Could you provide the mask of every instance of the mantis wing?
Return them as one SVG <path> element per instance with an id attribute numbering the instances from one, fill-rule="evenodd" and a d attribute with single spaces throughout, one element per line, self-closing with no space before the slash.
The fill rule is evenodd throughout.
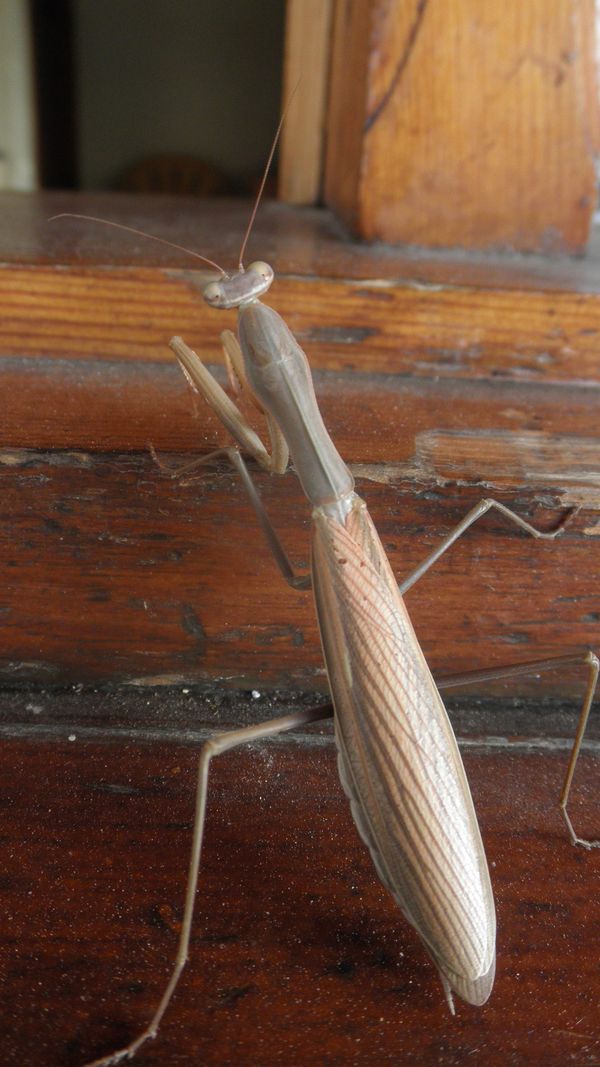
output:
<path id="1" fill-rule="evenodd" d="M 440 971 L 443 983 L 471 1004 L 483 1004 L 493 986 L 495 962 L 495 912 L 487 864 L 466 775 L 449 719 L 416 637 L 384 551 L 363 501 L 356 497 L 344 526 L 317 508 L 314 513 L 312 553 L 313 584 L 322 643 L 335 711 L 339 772 L 359 832 L 369 848 L 379 876 L 419 934 Z"/>

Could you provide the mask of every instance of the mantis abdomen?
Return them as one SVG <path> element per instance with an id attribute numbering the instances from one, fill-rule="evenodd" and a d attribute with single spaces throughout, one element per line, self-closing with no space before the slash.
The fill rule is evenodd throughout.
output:
<path id="1" fill-rule="evenodd" d="M 355 823 L 370 850 L 380 878 L 417 931 L 439 969 L 447 995 L 450 989 L 472 1004 L 483 1004 L 492 990 L 495 962 L 495 911 L 486 858 L 459 750 L 444 706 L 427 665 L 378 536 L 363 501 L 357 495 L 343 524 L 315 509 L 312 546 L 312 575 L 320 632 L 334 706 L 340 777 L 350 800 Z"/>

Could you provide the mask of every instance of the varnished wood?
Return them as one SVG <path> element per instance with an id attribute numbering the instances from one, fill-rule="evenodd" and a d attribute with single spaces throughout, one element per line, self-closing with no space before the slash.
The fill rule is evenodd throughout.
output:
<path id="1" fill-rule="evenodd" d="M 11 686 L 35 678 L 40 688 L 20 708 L 18 739 L 3 736 L 4 924 L 10 1008 L 2 1040 L 6 1064 L 77 1064 L 126 1040 L 149 1015 L 167 971 L 180 917 L 196 758 L 194 750 L 165 744 L 161 696 L 147 682 L 219 681 L 210 698 L 182 691 L 187 706 L 174 708 L 175 733 L 198 739 L 224 721 L 222 685 L 302 684 L 318 691 L 324 684 L 309 594 L 295 594 L 282 583 L 257 535 L 240 487 L 228 471 L 201 477 L 186 487 L 163 480 L 147 455 L 145 439 L 179 453 L 212 447 L 216 425 L 192 404 L 161 347 L 182 321 L 195 339 L 198 273 L 184 273 L 184 260 L 110 241 L 97 235 L 81 258 L 73 229 L 49 245 L 41 200 L 20 202 L 29 222 L 5 238 L 3 273 L 14 319 L 5 335 L 1 545 L 4 678 Z M 214 776 L 211 831 L 192 969 L 160 1038 L 138 1062 L 246 1063 L 400 1062 L 461 1064 L 485 1049 L 490 1065 L 512 1059 L 560 1067 L 571 1054 L 593 1063 L 597 973 L 596 858 L 571 850 L 556 811 L 546 815 L 546 798 L 558 793 L 562 756 L 501 753 L 468 757 L 478 796 L 490 796 L 483 823 L 501 915 L 499 1000 L 450 1021 L 430 966 L 376 881 L 337 785 L 332 749 L 304 741 L 236 756 Z M 318 382 L 334 432 L 353 462 L 366 464 L 359 487 L 369 500 L 398 574 L 407 571 L 490 485 L 475 463 L 488 459 L 502 498 L 540 524 L 551 524 L 560 504 L 585 490 L 594 504 L 594 389 L 575 385 L 577 350 L 563 376 L 543 370 L 536 381 L 493 383 L 506 353 L 477 379 L 457 373 L 442 387 L 428 371 L 408 380 L 379 378 L 371 372 L 393 365 L 366 361 L 357 378 L 325 370 Z M 594 511 L 585 512 L 556 546 L 538 546 L 491 517 L 423 581 L 409 604 L 435 668 L 487 665 L 597 641 L 597 559 Z M 414 283 L 417 260 L 401 261 L 338 241 L 328 217 L 316 213 L 307 240 L 288 241 L 301 216 L 267 208 L 262 255 L 285 246 L 290 285 L 312 264 L 351 291 L 358 279 Z M 488 263 L 483 274 L 455 261 L 432 259 L 423 270 L 489 292 L 532 293 L 548 308 L 558 294 L 585 305 L 594 283 L 581 267 Z M 261 476 L 260 488 L 297 565 L 306 559 L 306 508 L 292 477 L 277 481 Z M 134 707 L 71 688 L 84 680 L 138 682 Z M 215 212 L 211 240 L 225 221 L 222 249 L 237 249 L 242 212 L 229 206 Z M 577 818 L 581 832 L 595 833 L 593 788 Z M 211 212 L 177 216 L 187 236 Z M 318 368 L 340 366 L 320 351 L 318 334 L 311 354 Z M 299 288 L 288 310 L 302 322 L 304 289 Z M 575 680 L 560 677 L 552 687 L 572 691 Z M 65 744 L 31 743 L 41 733 Z M 584 442 L 586 462 L 577 464 L 579 442 Z M 591 358 L 581 372 L 594 381 Z"/>
<path id="2" fill-rule="evenodd" d="M 597 344 L 600 328 L 600 255 L 585 265 L 522 258 L 494 259 L 470 264 L 446 257 L 422 259 L 352 245 L 337 235 L 329 216 L 266 204 L 249 252 L 271 261 L 278 273 L 271 300 L 298 337 L 315 369 L 350 369 L 363 373 L 393 373 L 454 378 L 510 378 L 516 381 L 599 381 Z M 70 209 L 102 214 L 199 247 L 228 266 L 235 262 L 248 208 L 208 202 L 158 205 L 152 198 L 55 196 L 0 198 L 15 217 L 0 240 L 1 351 L 9 355 L 170 361 L 166 341 L 177 332 L 210 361 L 220 357 L 218 331 L 229 323 L 203 304 L 200 291 L 209 274 L 189 268 L 194 260 L 116 231 L 75 221 L 45 222 L 53 211 Z"/>
<path id="3" fill-rule="evenodd" d="M 600 329 L 600 296 L 563 293 L 544 294 L 471 289 L 399 286 L 384 287 L 366 282 L 361 286 L 316 279 L 300 280 L 280 277 L 273 292 L 272 303 L 285 318 L 316 367 L 455 378 L 499 376 L 516 380 L 543 381 L 600 380 L 597 346 Z M 220 359 L 219 329 L 234 326 L 234 315 L 215 322 L 214 313 L 200 304 L 200 289 L 208 280 L 205 274 L 180 273 L 173 270 L 69 268 L 63 271 L 37 267 L 0 270 L 0 296 L 5 312 L 0 325 L 0 347 L 12 355 L 168 361 L 170 357 L 165 340 L 178 331 L 211 362 Z"/>
<path id="4" fill-rule="evenodd" d="M 49 222 L 49 217 L 61 212 L 82 212 L 129 224 L 192 247 L 227 266 L 234 268 L 252 204 L 248 199 L 203 199 L 118 193 L 85 193 L 43 192 L 27 194 L 3 192 L 0 197 L 3 224 L 0 234 L 0 263 L 4 266 L 54 265 L 171 267 L 194 270 L 189 255 L 124 233 L 74 221 Z M 499 251 L 466 256 L 457 250 L 422 250 L 352 241 L 327 209 L 296 208 L 266 199 L 258 212 L 248 250 L 250 256 L 266 255 L 280 277 L 294 272 L 302 276 L 315 274 L 358 281 L 373 278 L 394 282 L 469 285 L 478 288 L 489 288 L 595 293 L 600 283 L 600 231 L 595 227 L 586 257 L 522 255 Z"/>
<path id="5" fill-rule="evenodd" d="M 410 0 L 399 5 L 396 0 L 336 0 L 325 187 L 326 200 L 361 237 L 433 247 L 489 248 L 498 246 L 529 251 L 580 251 L 585 247 L 595 203 L 594 155 L 598 144 L 598 107 L 595 87 L 594 6 L 592 0 L 529 0 L 489 0 L 484 5 L 478 0 Z"/>
<path id="6" fill-rule="evenodd" d="M 367 851 L 358 838 L 337 779 L 333 745 L 268 744 L 219 759 L 212 770 L 212 793 L 190 966 L 158 1038 L 142 1051 L 139 1066 L 174 1062 L 185 1064 L 264 1063 L 316 1064 L 393 1062 L 460 1067 L 467 1059 L 498 1067 L 510 1060 L 536 1067 L 562 1067 L 567 1061 L 590 1067 L 597 1061 L 598 943 L 600 857 L 570 847 L 554 802 L 566 754 L 506 749 L 465 755 L 490 860 L 499 913 L 499 966 L 494 994 L 483 1010 L 460 1006 L 456 1018 L 449 1017 L 436 976 L 416 938 L 376 878 Z M 183 745 L 114 744 L 90 741 L 72 729 L 73 742 L 43 743 L 4 738 L 2 788 L 4 849 L 2 955 L 11 1001 L 3 1025 L 3 1064 L 75 1067 L 130 1037 L 151 1012 L 167 973 L 178 930 L 193 800 L 196 751 Z M 578 817 L 582 829 L 597 833 L 596 757 L 586 756 L 581 770 L 589 785 L 579 790 Z M 127 697 L 122 695 L 122 721 L 127 719 Z"/>
<path id="7" fill-rule="evenodd" d="M 227 442 L 213 415 L 188 391 L 167 347 L 169 336 L 182 332 L 207 358 L 220 358 L 218 333 L 223 321 L 200 301 L 201 272 L 184 270 L 184 255 L 86 224 L 45 222 L 56 210 L 91 210 L 188 243 L 197 233 L 203 251 L 234 263 L 248 204 L 196 204 L 119 196 L 81 198 L 60 195 L 0 198 L 10 213 L 0 235 L 2 300 L 0 383 L 0 475 L 4 508 L 0 525 L 4 678 L 67 682 L 100 678 L 200 678 L 250 686 L 287 681 L 325 687 L 310 597 L 285 588 L 265 549 L 236 477 L 228 471 L 202 475 L 188 487 L 167 483 L 148 458 L 147 441 L 177 462 Z M 407 257 L 341 240 L 327 212 L 302 212 L 268 203 L 258 217 L 255 252 L 284 267 L 272 296 L 309 353 L 327 425 L 344 459 L 352 463 L 400 577 L 405 576 L 481 496 L 495 494 L 534 521 L 550 526 L 567 505 L 586 504 L 573 529 L 553 546 L 539 545 L 489 516 L 409 596 L 419 633 L 436 669 L 490 665 L 587 645 L 597 647 L 598 516 L 597 335 L 599 310 L 597 261 L 560 263 L 515 257 L 471 263 L 447 256 Z M 291 475 L 281 480 L 258 478 L 270 512 L 297 566 L 307 561 L 306 507 Z"/>
<path id="8" fill-rule="evenodd" d="M 596 390 L 580 385 L 553 386 L 531 383 L 442 380 L 321 372 L 314 373 L 319 404 L 338 448 L 349 464 L 378 465 L 380 470 L 365 472 L 366 477 L 392 481 L 398 474 L 445 479 L 466 478 L 492 485 L 540 485 L 559 469 L 564 476 L 564 488 L 584 484 L 597 487 L 596 436 L 598 427 Z M 152 361 L 4 358 L 0 364 L 0 459 L 5 466 L 18 461 L 18 449 L 46 450 L 135 451 L 147 453 L 150 440 L 160 452 L 199 454 L 229 443 L 227 435 L 212 412 L 193 396 L 174 360 L 163 365 Z M 252 406 L 246 412 L 253 427 L 260 433 L 264 424 Z"/>
<path id="9" fill-rule="evenodd" d="M 62 684 L 85 680 L 221 680 L 228 686 L 299 685 L 326 690 L 311 593 L 293 591 L 283 582 L 256 525 L 241 485 L 227 466 L 199 476 L 186 486 L 164 479 L 148 455 L 102 456 L 76 452 L 19 456 L 2 468 L 3 521 L 0 527 L 0 574 L 3 614 L 2 676 L 5 682 L 33 677 L 43 684 Z M 585 512 L 555 544 L 538 545 L 495 516 L 484 519 L 406 597 L 419 637 L 435 671 L 448 672 L 511 662 L 597 644 L 598 536 L 593 514 Z M 366 497 L 397 576 L 406 576 L 483 494 L 482 487 L 457 488 L 426 478 L 358 482 L 358 490 Z M 300 570 L 308 564 L 308 514 L 294 475 L 278 479 L 258 474 L 256 482 L 291 559 Z M 550 528 L 565 507 L 548 488 L 537 495 L 521 488 L 495 494 L 534 523 Z M 541 682 L 559 688 L 560 678 Z"/>

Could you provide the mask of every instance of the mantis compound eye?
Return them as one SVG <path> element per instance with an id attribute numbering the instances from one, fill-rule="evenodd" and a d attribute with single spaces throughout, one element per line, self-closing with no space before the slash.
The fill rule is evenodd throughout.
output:
<path id="1" fill-rule="evenodd" d="M 247 269 L 247 274 L 251 273 L 262 279 L 266 284 L 266 288 L 273 281 L 274 275 L 273 269 L 270 265 L 263 261 L 254 261 Z"/>
<path id="2" fill-rule="evenodd" d="M 222 284 L 219 282 L 210 282 L 203 291 L 204 300 L 210 305 L 217 306 L 222 303 L 224 294 Z"/>

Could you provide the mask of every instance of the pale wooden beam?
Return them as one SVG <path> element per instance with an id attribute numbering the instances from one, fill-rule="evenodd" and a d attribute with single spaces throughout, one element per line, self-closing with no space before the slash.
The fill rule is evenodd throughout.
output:
<path id="1" fill-rule="evenodd" d="M 287 0 L 283 90 L 283 107 L 297 87 L 282 133 L 280 152 L 278 194 L 280 199 L 293 204 L 312 204 L 319 199 L 321 181 L 324 129 L 328 78 L 332 0 Z"/>

